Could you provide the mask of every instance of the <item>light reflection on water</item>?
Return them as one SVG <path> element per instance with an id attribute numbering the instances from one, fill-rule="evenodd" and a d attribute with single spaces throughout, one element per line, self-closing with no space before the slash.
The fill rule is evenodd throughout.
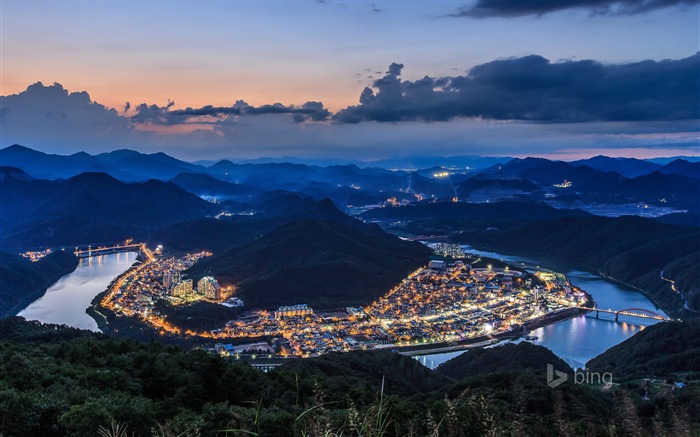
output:
<path id="1" fill-rule="evenodd" d="M 130 267 L 136 260 L 136 252 L 127 252 L 82 259 L 75 271 L 65 276 L 47 290 L 46 294 L 31 304 L 19 314 L 25 318 L 50 323 L 64 324 L 94 331 L 98 330 L 96 323 L 85 311 L 96 294 L 105 290 L 111 281 Z M 530 334 L 539 337 L 534 342 L 550 349 L 573 367 L 582 367 L 587 361 L 638 332 L 645 327 L 658 322 L 650 319 L 632 318 L 621 316 L 619 324 L 614 322 L 614 315 L 601 313 L 596 320 L 593 312 L 589 314 L 536 329 Z M 612 308 L 616 309 L 637 308 L 647 309 L 664 314 L 640 292 L 624 287 L 597 275 L 556 265 L 540 264 L 566 274 L 571 282 L 591 294 L 600 308 Z M 415 357 L 425 365 L 432 368 L 464 352 L 459 351 Z M 479 252 L 467 247 L 470 252 L 518 263 L 523 262 L 538 266 L 540 261 L 490 252 Z"/>
<path id="2" fill-rule="evenodd" d="M 533 330 L 530 334 L 537 337 L 534 343 L 548 348 L 574 368 L 583 367 L 586 362 L 635 334 L 645 327 L 659 322 L 655 320 L 621 316 L 618 324 L 614 320 L 614 314 L 600 313 L 597 320 L 594 312 L 587 315 L 577 317 Z M 566 274 L 572 284 L 583 289 L 591 295 L 600 308 L 620 310 L 631 308 L 640 308 L 666 315 L 640 292 L 589 272 L 579 271 L 559 262 L 546 260 L 548 262 L 523 257 L 475 250 L 465 245 L 465 251 L 506 261 L 534 268 L 539 265 Z M 447 354 L 434 354 L 416 358 L 425 365 L 432 368 L 460 354 L 460 351 Z"/>
<path id="3" fill-rule="evenodd" d="M 65 324 L 74 327 L 98 331 L 97 323 L 84 311 L 89 307 L 92 300 L 96 295 L 105 290 L 111 281 L 130 267 L 136 260 L 137 252 L 124 252 L 81 259 L 79 264 L 75 271 L 63 277 L 55 284 L 48 289 L 46 293 L 18 314 L 30 320 L 38 320 L 45 323 Z"/>

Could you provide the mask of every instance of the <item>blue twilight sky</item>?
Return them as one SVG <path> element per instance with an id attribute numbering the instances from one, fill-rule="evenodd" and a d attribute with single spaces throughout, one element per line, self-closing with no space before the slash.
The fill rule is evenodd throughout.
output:
<path id="1" fill-rule="evenodd" d="M 0 147 L 19 144 L 52 153 L 98 152 L 127 147 L 145 152 L 161 151 L 189 160 L 225 157 L 296 156 L 371 159 L 407 154 L 552 156 L 567 159 L 601 154 L 641 157 L 700 154 L 700 8 L 699 0 L 588 0 L 340 1 L 0 1 L 1 57 Z"/>

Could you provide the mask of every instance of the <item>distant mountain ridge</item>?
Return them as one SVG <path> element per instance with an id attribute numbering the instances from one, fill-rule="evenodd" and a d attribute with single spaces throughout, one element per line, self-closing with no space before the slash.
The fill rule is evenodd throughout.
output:
<path id="1" fill-rule="evenodd" d="M 631 178 L 647 174 L 657 170 L 663 166 L 649 161 L 631 158 L 612 158 L 599 155 L 594 157 L 570 162 L 569 165 L 579 166 L 584 165 L 600 171 L 609 172 L 614 172 L 626 177 Z"/>
<path id="2" fill-rule="evenodd" d="M 164 153 L 145 154 L 131 150 L 116 150 L 112 152 L 93 155 L 84 152 L 80 152 L 69 156 L 48 154 L 18 145 L 13 145 L 0 150 L 0 162 L 4 166 L 12 166 L 20 168 L 34 177 L 41 179 L 65 179 L 86 172 L 105 172 L 122 181 L 142 181 L 150 179 L 156 179 L 167 180 L 182 172 L 189 171 L 204 171 L 204 167 L 182 161 L 171 157 Z"/>
<path id="3" fill-rule="evenodd" d="M 104 173 L 83 173 L 63 181 L 49 181 L 5 176 L 0 183 L 0 222 L 2 226 L 0 239 L 5 247 L 24 247 L 69 245 L 120 241 L 129 238 L 142 238 L 150 231 L 174 222 L 193 219 L 216 213 L 217 207 L 171 183 L 153 180 L 141 183 L 128 183 L 122 182 Z"/>
<path id="4" fill-rule="evenodd" d="M 300 162 L 275 162 L 235 163 L 228 160 L 220 160 L 207 166 L 185 162 L 161 153 L 145 154 L 131 150 L 118 150 L 93 156 L 83 152 L 68 156 L 50 155 L 17 145 L 0 150 L 1 165 L 20 168 L 32 177 L 39 179 L 66 179 L 84 172 L 104 172 L 122 181 L 171 180 L 194 194 L 238 201 L 258 192 L 281 189 L 303 192 L 317 199 L 329 197 L 341 208 L 379 203 L 391 197 L 411 202 L 427 197 L 434 198 L 454 197 L 475 202 L 492 202 L 506 199 L 553 200 L 560 202 L 579 202 L 614 204 L 646 203 L 675 212 L 687 210 L 695 214 L 700 213 L 700 163 L 677 159 L 664 165 L 631 158 L 612 158 L 601 156 L 571 162 L 555 161 L 542 158 L 500 158 L 452 157 L 458 162 L 480 162 L 477 167 L 453 165 L 449 158 L 439 160 L 405 158 L 405 163 L 419 163 L 427 165 L 421 169 L 419 165 L 393 170 L 379 167 L 382 161 L 375 162 L 376 166 L 361 167 L 354 163 L 323 166 Z M 566 189 L 554 189 L 561 184 L 569 184 Z"/>

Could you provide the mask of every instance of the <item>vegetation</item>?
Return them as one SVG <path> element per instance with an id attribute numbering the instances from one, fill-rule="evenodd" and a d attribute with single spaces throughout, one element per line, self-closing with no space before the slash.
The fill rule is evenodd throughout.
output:
<path id="1" fill-rule="evenodd" d="M 662 224 L 653 220 L 632 216 L 624 216 L 617 218 L 596 217 L 568 218 L 547 222 L 534 222 L 498 232 L 477 232 L 456 237 L 461 240 L 518 252 L 543 254 L 571 261 L 643 290 L 666 312 L 673 317 L 696 317 L 698 308 L 694 306 L 700 286 L 700 275 L 697 268 L 698 250 L 700 246 L 700 229 Z M 677 292 L 672 289 L 671 284 L 660 277 L 663 271 L 665 278 L 673 280 L 678 276 Z M 689 298 L 690 309 L 684 308 L 684 297 Z"/>
<path id="2" fill-rule="evenodd" d="M 5 317 L 16 314 L 45 293 L 47 289 L 62 276 L 73 271 L 77 266 L 79 262 L 78 258 L 71 252 L 58 251 L 52 253 L 36 262 L 32 262 L 21 256 L 5 252 L 0 252 L 0 317 Z"/>
<path id="3" fill-rule="evenodd" d="M 199 301 L 182 305 L 172 305 L 171 303 L 161 300 L 156 307 L 169 323 L 185 330 L 189 329 L 198 331 L 205 330 L 220 329 L 229 321 L 236 318 L 241 312 L 241 308 L 230 308 L 219 304 L 203 301 Z"/>
<path id="4" fill-rule="evenodd" d="M 555 359 L 548 350 L 528 344 L 513 345 L 468 353 L 436 372 L 428 370 L 413 359 L 386 351 L 333 354 L 314 359 L 292 360 L 266 374 L 243 363 L 235 363 L 203 350 L 186 351 L 177 347 L 115 338 L 63 326 L 43 325 L 16 317 L 0 320 L 0 433 L 5 436 L 86 436 L 91 435 L 160 436 L 249 436 L 411 435 L 460 436 L 506 435 L 692 435 L 700 432 L 700 389 L 693 380 L 680 390 L 662 386 L 640 393 L 640 383 L 627 383 L 607 389 L 591 385 L 566 383 L 554 389 L 546 385 L 545 365 Z M 658 324 L 643 331 L 656 334 L 651 339 L 641 335 L 632 337 L 638 344 L 686 334 L 687 325 Z M 629 366 L 635 367 L 643 357 L 629 359 Z M 624 366 L 615 369 L 615 378 L 626 371 Z M 498 363 L 512 363 L 504 369 Z"/>
<path id="5" fill-rule="evenodd" d="M 615 346 L 587 363 L 588 367 L 593 370 L 623 375 L 627 378 L 640 377 L 665 377 L 684 372 L 691 371 L 696 373 L 695 378 L 700 377 L 700 320 L 694 319 L 689 321 L 661 323 L 646 329 L 624 342 Z"/>
<path id="6" fill-rule="evenodd" d="M 480 231 L 497 228 L 502 229 L 511 227 L 534 221 L 548 221 L 566 217 L 587 217 L 591 215 L 579 210 L 556 209 L 543 203 L 522 201 L 503 201 L 494 203 L 468 203 L 458 202 L 424 203 L 416 205 L 387 208 L 376 208 L 363 213 L 362 217 L 369 220 L 381 220 L 387 222 L 399 222 L 400 229 L 405 229 L 417 235 L 444 234 L 453 234 L 457 235 L 467 232 Z"/>
<path id="7" fill-rule="evenodd" d="M 470 350 L 446 362 L 437 368 L 437 372 L 458 380 L 494 372 L 527 369 L 542 370 L 543 363 L 552 364 L 554 369 L 565 372 L 571 373 L 572 369 L 561 359 L 547 348 L 525 342 L 518 344 L 507 344 L 494 348 L 480 348 Z"/>
<path id="8" fill-rule="evenodd" d="M 350 219 L 348 223 L 331 220 L 306 220 L 294 221 L 266 234 L 250 244 L 201 261 L 188 271 L 188 275 L 195 277 L 212 274 L 223 283 L 238 283 L 240 295 L 247 306 L 276 308 L 281 305 L 305 303 L 315 307 L 332 308 L 364 304 L 379 296 L 398 283 L 409 273 L 427 262 L 431 251 L 421 244 L 401 240 L 385 233 L 378 227 Z"/>
<path id="9" fill-rule="evenodd" d="M 142 239 L 156 229 L 179 221 L 195 219 L 216 212 L 215 206 L 184 190 L 174 184 L 153 180 L 141 183 L 124 183 L 104 173 L 83 173 L 63 181 L 34 180 L 16 176 L 14 172 L 1 179 L 0 220 L 3 225 L 0 234 L 4 247 L 52 247 L 64 245 L 91 244 L 120 241 L 130 238 Z"/>

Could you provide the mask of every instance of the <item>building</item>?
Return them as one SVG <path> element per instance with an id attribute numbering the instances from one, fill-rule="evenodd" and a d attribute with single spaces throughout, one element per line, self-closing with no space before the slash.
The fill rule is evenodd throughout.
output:
<path id="1" fill-rule="evenodd" d="M 431 260 L 429 266 L 432 270 L 433 269 L 440 271 L 444 270 L 446 267 L 446 262 L 441 260 Z"/>
<path id="2" fill-rule="evenodd" d="M 163 285 L 166 289 L 170 290 L 173 286 L 179 283 L 181 279 L 180 275 L 180 271 L 176 270 L 168 270 L 164 272 L 163 279 Z"/>
<path id="3" fill-rule="evenodd" d="M 287 317 L 301 316 L 313 314 L 313 309 L 306 304 L 298 304 L 296 305 L 279 307 L 279 308 L 274 314 L 275 319 L 281 319 Z"/>
<path id="4" fill-rule="evenodd" d="M 210 276 L 205 276 L 198 281 L 197 286 L 198 293 L 209 299 L 217 300 L 221 299 L 221 288 L 217 280 Z"/>
<path id="5" fill-rule="evenodd" d="M 192 293 L 193 289 L 193 282 L 191 278 L 186 280 L 182 281 L 172 287 L 172 295 L 178 297 L 183 297 Z"/>
<path id="6" fill-rule="evenodd" d="M 438 243 L 435 247 L 434 252 L 438 255 L 451 257 L 456 259 L 465 257 L 465 253 L 460 245 L 456 244 L 446 243 Z"/>

